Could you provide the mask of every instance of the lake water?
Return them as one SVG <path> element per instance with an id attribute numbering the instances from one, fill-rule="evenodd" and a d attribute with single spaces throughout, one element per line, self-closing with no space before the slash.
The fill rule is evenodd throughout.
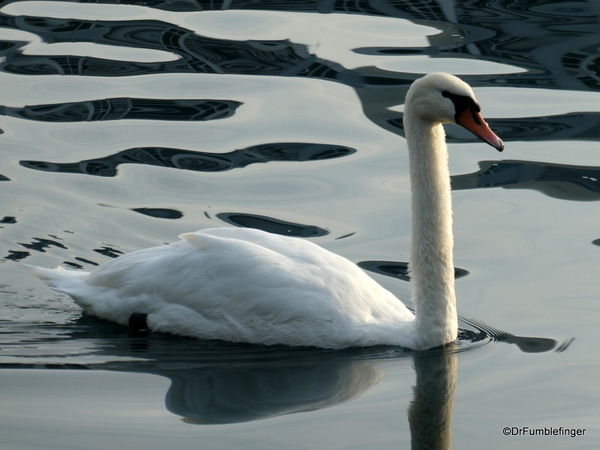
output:
<path id="1" fill-rule="evenodd" d="M 96 2 L 4 1 L 0 8 L 0 449 L 281 449 L 316 449 L 478 448 L 600 449 L 600 327 L 600 7 L 597 1 L 442 2 L 424 1 L 106 1 Z M 84 316 L 67 296 L 55 293 L 25 273 L 20 263 L 90 269 L 123 253 L 176 240 L 179 233 L 215 226 L 248 226 L 309 239 L 360 264 L 379 282 L 410 304 L 410 285 L 404 273 L 410 245 L 408 163 L 401 117 L 405 92 L 413 80 L 433 70 L 455 73 L 472 85 L 488 122 L 507 145 L 502 155 L 456 127 L 447 128 L 453 189 L 458 308 L 464 330 L 454 347 L 418 353 L 388 347 L 334 351 L 236 345 L 159 335 L 131 336 L 126 328 Z"/>

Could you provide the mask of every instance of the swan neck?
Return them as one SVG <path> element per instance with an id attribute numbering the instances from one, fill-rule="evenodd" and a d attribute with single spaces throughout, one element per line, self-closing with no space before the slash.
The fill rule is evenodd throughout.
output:
<path id="1" fill-rule="evenodd" d="M 422 348 L 435 347 L 455 340 L 457 336 L 457 322 L 454 278 L 452 216 L 450 178 L 445 133 L 442 125 L 408 117 L 404 124 L 409 150 L 411 188 L 412 196 L 412 241 L 409 265 L 413 289 L 413 299 L 415 310 L 415 332 L 416 346 Z"/>

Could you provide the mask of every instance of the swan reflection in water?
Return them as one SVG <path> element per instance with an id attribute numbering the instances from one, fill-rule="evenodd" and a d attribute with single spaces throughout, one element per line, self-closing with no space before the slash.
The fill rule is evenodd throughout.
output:
<path id="1" fill-rule="evenodd" d="M 172 383 L 166 395 L 166 407 L 172 413 L 183 417 L 183 422 L 197 424 L 218 424 L 244 422 L 268 418 L 291 413 L 314 411 L 358 398 L 381 381 L 384 375 L 383 370 L 374 363 L 359 361 L 340 361 L 333 363 L 311 361 L 304 363 L 300 360 L 295 364 L 281 365 L 276 362 L 249 366 L 212 366 L 190 371 L 178 371 L 163 375 L 169 377 Z"/>
<path id="2" fill-rule="evenodd" d="M 417 377 L 413 400 L 409 410 L 411 430 L 418 426 L 429 428 L 428 423 L 438 422 L 445 416 L 449 426 L 458 364 L 457 353 L 479 344 L 475 342 L 462 343 L 458 342 L 429 351 L 409 352 L 395 348 L 355 349 L 336 351 L 309 349 L 299 349 L 286 356 L 287 349 L 263 349 L 253 356 L 241 361 L 232 355 L 201 363 L 199 367 L 183 369 L 165 367 L 157 361 L 157 370 L 151 372 L 171 379 L 171 385 L 166 396 L 166 406 L 169 411 L 182 417 L 185 422 L 199 424 L 216 424 L 245 422 L 294 413 L 312 411 L 340 404 L 360 397 L 381 381 L 385 375 L 379 363 L 390 358 L 413 358 Z M 569 343 L 559 344 L 551 339 L 512 336 L 516 343 L 527 342 L 526 352 L 563 351 Z M 484 339 L 489 342 L 489 336 Z"/>
<path id="3" fill-rule="evenodd" d="M 127 338 L 125 329 L 84 315 L 77 322 L 78 331 L 69 333 L 70 337 L 93 342 L 94 351 L 107 356 L 110 362 L 85 366 L 89 369 L 151 374 L 166 377 L 171 381 L 165 400 L 166 408 L 187 424 L 231 424 L 271 418 L 288 414 L 313 411 L 337 405 L 360 397 L 380 382 L 385 377 L 381 362 L 411 357 L 416 373 L 416 380 L 408 412 L 413 449 L 450 449 L 452 409 L 458 369 L 458 357 L 461 352 L 473 350 L 492 341 L 516 344 L 524 352 L 564 351 L 571 341 L 560 343 L 552 339 L 515 336 L 466 319 L 461 319 L 461 330 L 457 341 L 443 347 L 417 352 L 391 347 L 358 348 L 341 350 L 236 344 L 217 341 L 204 341 L 155 333 Z M 402 411 L 398 411 L 399 421 L 403 416 Z"/>

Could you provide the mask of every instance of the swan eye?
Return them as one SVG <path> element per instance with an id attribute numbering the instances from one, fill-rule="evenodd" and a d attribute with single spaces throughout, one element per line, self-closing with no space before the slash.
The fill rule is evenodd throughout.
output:
<path id="1" fill-rule="evenodd" d="M 475 108 L 473 107 L 470 109 L 473 120 L 477 125 L 481 126 L 482 124 L 481 120 L 478 118 L 481 117 L 477 114 L 480 110 L 480 108 Z"/>
<path id="2" fill-rule="evenodd" d="M 448 98 L 453 102 L 455 109 L 455 118 L 457 118 L 461 115 L 468 109 L 473 113 L 475 119 L 476 113 L 480 113 L 480 107 L 478 103 L 474 99 L 469 96 L 453 94 L 448 91 L 442 91 L 442 96 Z"/>

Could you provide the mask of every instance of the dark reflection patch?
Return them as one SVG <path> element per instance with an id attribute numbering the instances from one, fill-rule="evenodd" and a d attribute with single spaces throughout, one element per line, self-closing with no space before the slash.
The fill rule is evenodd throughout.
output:
<path id="1" fill-rule="evenodd" d="M 550 116 L 503 119 L 485 119 L 492 130 L 506 142 L 515 141 L 553 141 L 562 140 L 566 141 L 577 140 L 597 140 L 600 132 L 600 113 L 592 112 L 581 112 Z M 465 142 L 479 142 L 479 138 L 461 127 L 451 125 L 445 126 L 446 138 L 448 143 Z M 378 118 L 378 123 L 384 127 L 390 129 L 399 134 L 404 134 L 404 128 L 402 120 L 402 115 L 398 113 L 394 116 L 384 115 Z"/>
<path id="2" fill-rule="evenodd" d="M 130 98 L 113 98 L 89 101 L 28 106 L 22 108 L 4 107 L 0 110 L 4 115 L 46 122 L 86 122 L 133 119 L 172 121 L 206 121 L 231 117 L 242 103 L 228 100 L 174 100 Z"/>
<path id="3" fill-rule="evenodd" d="M 22 251 L 8 250 L 8 255 L 3 258 L 10 261 L 19 261 L 26 258 L 31 255 L 31 253 L 26 251 Z"/>
<path id="4" fill-rule="evenodd" d="M 578 166 L 538 162 L 512 160 L 479 162 L 480 170 L 470 174 L 452 176 L 452 190 L 462 190 L 482 188 L 499 187 L 514 189 L 532 189 L 554 198 L 575 201 L 600 201 L 600 167 Z"/>
<path id="5" fill-rule="evenodd" d="M 51 247 L 57 247 L 63 249 L 68 249 L 65 245 L 53 240 L 42 238 L 33 238 L 33 242 L 29 243 L 18 243 L 22 246 L 28 249 L 37 251 L 41 252 L 45 252 L 45 249 Z"/>
<path id="6" fill-rule="evenodd" d="M 276 234 L 290 236 L 302 237 L 306 238 L 311 237 L 318 237 L 327 235 L 330 232 L 316 226 L 288 222 L 265 216 L 251 214 L 235 213 L 219 213 L 217 217 L 227 223 L 240 227 L 259 229 L 265 231 Z"/>
<path id="7" fill-rule="evenodd" d="M 93 251 L 105 256 L 111 257 L 112 258 L 116 258 L 124 253 L 121 251 L 107 246 L 103 246 L 103 247 L 95 249 L 93 249 Z"/>
<path id="8" fill-rule="evenodd" d="M 383 275 L 401 279 L 405 281 L 410 281 L 410 276 L 407 262 L 383 261 L 363 261 L 356 264 L 362 269 Z M 455 268 L 455 278 L 459 278 L 470 274 L 467 270 L 459 268 Z"/>
<path id="9" fill-rule="evenodd" d="M 129 149 L 106 157 L 72 163 L 56 163 L 41 161 L 20 161 L 21 165 L 27 168 L 49 172 L 76 173 L 108 177 L 114 177 L 117 173 L 117 167 L 121 164 L 142 164 L 195 171 L 210 172 L 217 172 L 246 167 L 251 164 L 278 161 L 296 162 L 326 160 L 348 156 L 356 152 L 354 148 L 324 144 L 298 143 L 267 143 L 225 153 L 213 153 L 161 147 L 146 147 Z"/>
<path id="10" fill-rule="evenodd" d="M 161 208 L 133 208 L 132 211 L 149 216 L 156 218 L 169 219 L 179 219 L 183 217 L 183 213 L 179 211 L 173 209 Z"/>

